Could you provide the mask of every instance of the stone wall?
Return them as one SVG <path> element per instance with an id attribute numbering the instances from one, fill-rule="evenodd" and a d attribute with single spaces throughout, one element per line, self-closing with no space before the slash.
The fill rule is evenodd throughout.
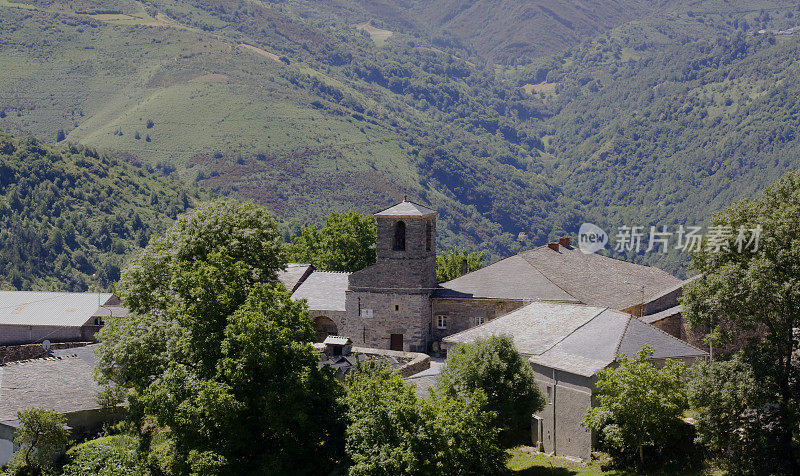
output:
<path id="1" fill-rule="evenodd" d="M 40 358 L 46 356 L 41 344 L 27 344 L 25 345 L 20 345 L 0 346 L 0 363 Z M 95 342 L 64 342 L 60 343 L 51 343 L 51 350 L 66 349 L 80 347 L 94 343 Z"/>
<path id="2" fill-rule="evenodd" d="M 430 368 L 430 357 L 426 354 L 415 352 L 391 351 L 393 350 L 380 349 L 365 347 L 352 347 L 351 353 L 358 353 L 383 356 L 390 356 L 399 359 L 410 359 L 410 361 L 398 369 L 404 378 Z"/>
<path id="3" fill-rule="evenodd" d="M 425 352 L 430 341 L 430 299 L 428 293 L 396 292 L 370 292 L 348 291 L 346 299 L 347 312 L 340 333 L 352 339 L 354 343 L 380 349 L 390 349 L 390 334 L 403 334 L 403 350 Z M 372 310 L 372 318 L 361 317 L 361 309 Z"/>
<path id="4" fill-rule="evenodd" d="M 581 421 L 586 412 L 592 405 L 592 391 L 594 382 L 594 378 L 588 378 L 538 365 L 533 365 L 536 381 L 543 395 L 547 401 L 543 410 L 535 415 L 542 419 L 542 433 L 541 437 L 542 451 L 560 456 L 574 457 L 586 460 L 590 459 L 594 443 L 594 435 L 580 426 Z"/>
<path id="5" fill-rule="evenodd" d="M 52 342 L 83 341 L 92 340 L 94 335 L 101 326 L 95 326 L 85 325 L 80 327 L 74 326 L 67 327 L 59 326 L 40 326 L 18 325 L 0 325 L 0 345 L 16 345 L 32 343 L 40 343 L 46 339 Z"/>
<path id="6" fill-rule="evenodd" d="M 508 313 L 525 305 L 524 301 L 518 300 L 483 299 L 470 298 L 432 298 L 432 319 L 431 323 L 432 333 L 432 339 L 436 341 L 453 334 L 475 326 L 475 317 L 482 317 L 485 322 Z M 438 328 L 438 315 L 444 315 L 447 319 L 447 326 L 444 330 Z"/>

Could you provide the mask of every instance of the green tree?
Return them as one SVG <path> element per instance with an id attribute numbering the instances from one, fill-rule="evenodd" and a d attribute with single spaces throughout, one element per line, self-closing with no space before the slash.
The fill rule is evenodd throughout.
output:
<path id="1" fill-rule="evenodd" d="M 690 405 L 696 413 L 697 442 L 709 450 L 711 457 L 730 474 L 760 474 L 764 468 L 773 468 L 771 460 L 776 457 L 773 443 L 776 439 L 771 430 L 776 429 L 775 425 L 762 424 L 765 416 L 769 416 L 770 406 L 759 406 L 764 397 L 763 390 L 756 381 L 753 370 L 739 352 L 729 360 L 716 360 L 696 365 L 690 369 L 690 377 L 687 389 Z"/>
<path id="2" fill-rule="evenodd" d="M 527 437 L 533 413 L 543 409 L 545 401 L 534 379 L 534 375 L 529 363 L 516 350 L 510 337 L 505 335 L 480 339 L 470 344 L 460 344 L 449 350 L 446 363 L 437 381 L 437 389 L 449 396 L 457 398 L 469 398 L 477 390 L 491 397 L 487 403 L 487 408 L 495 413 L 495 418 L 492 423 L 501 431 L 502 442 L 507 446 L 512 446 L 517 442 L 520 432 L 525 432 Z"/>
<path id="3" fill-rule="evenodd" d="M 293 262 L 311 263 L 320 270 L 353 272 L 364 268 L 375 263 L 375 256 L 376 228 L 373 218 L 354 211 L 350 211 L 344 214 L 334 213 L 330 214 L 321 228 L 315 227 L 303 227 L 300 236 L 293 237 L 288 248 L 289 260 Z"/>
<path id="4" fill-rule="evenodd" d="M 464 263 L 466 260 L 467 268 L 467 273 L 475 271 L 481 268 L 484 254 L 484 251 L 467 253 L 462 249 L 455 249 L 448 253 L 437 255 L 436 265 L 437 281 L 442 282 L 454 279 L 464 274 Z"/>
<path id="5" fill-rule="evenodd" d="M 689 407 L 684 390 L 685 384 L 685 365 L 681 361 L 667 360 L 665 366 L 659 369 L 651 360 L 654 350 L 645 345 L 634 357 L 618 354 L 618 366 L 605 368 L 597 372 L 597 396 L 598 406 L 590 408 L 580 424 L 587 429 L 598 431 L 605 444 L 620 463 L 629 463 L 638 459 L 640 465 L 644 463 L 643 452 L 645 447 L 653 447 L 659 451 L 665 449 L 675 437 L 683 414 Z"/>
<path id="6" fill-rule="evenodd" d="M 688 285 L 684 292 L 685 315 L 692 326 L 710 328 L 709 341 L 718 346 L 735 344 L 742 347 L 742 357 L 753 371 L 753 377 L 763 391 L 761 401 L 755 401 L 750 409 L 773 408 L 764 418 L 769 418 L 774 440 L 770 468 L 777 473 L 796 474 L 800 473 L 800 384 L 800 368 L 796 355 L 800 348 L 796 329 L 800 328 L 800 201 L 800 172 L 790 172 L 754 199 L 737 202 L 713 218 L 713 225 L 726 234 L 719 249 L 708 242 L 702 251 L 692 256 L 692 266 L 703 276 Z M 740 249 L 738 238 L 741 227 L 747 240 L 753 237 L 751 230 L 761 229 L 758 245 L 745 243 Z"/>
<path id="7" fill-rule="evenodd" d="M 66 427 L 66 418 L 54 411 L 37 408 L 17 413 L 19 423 L 14 440 L 21 447 L 10 462 L 11 474 L 32 475 L 52 472 L 57 459 L 70 443 L 70 434 Z"/>
<path id="8" fill-rule="evenodd" d="M 486 411 L 487 397 L 479 390 L 460 400 L 442 394 L 436 394 L 424 400 L 416 397 L 413 385 L 404 382 L 397 371 L 383 363 L 367 362 L 347 377 L 345 400 L 349 424 L 346 433 L 346 449 L 352 463 L 349 470 L 350 475 L 371 475 L 398 474 L 421 475 L 442 473 L 467 475 L 474 474 L 499 474 L 503 472 L 506 455 L 498 441 L 498 430 L 492 426 L 493 412 Z"/>
<path id="9" fill-rule="evenodd" d="M 71 448 L 67 453 L 69 461 L 63 468 L 63 476 L 137 476 L 150 474 L 138 458 L 138 440 L 134 435 L 120 434 L 118 435 L 104 436 L 84 442 Z"/>

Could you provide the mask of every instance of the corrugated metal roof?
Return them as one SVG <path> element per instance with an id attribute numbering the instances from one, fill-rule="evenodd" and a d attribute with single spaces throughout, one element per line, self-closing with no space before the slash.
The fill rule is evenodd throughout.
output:
<path id="1" fill-rule="evenodd" d="M 353 342 L 347 337 L 344 336 L 328 335 L 323 342 L 323 344 L 328 345 L 346 345 Z"/>
<path id="2" fill-rule="evenodd" d="M 101 309 L 100 303 L 107 303 L 114 295 L 107 293 L 89 293 L 45 292 L 13 291 L 0 291 L 0 325 L 56 326 L 61 327 L 79 327 L 83 325 L 95 315 L 107 316 L 106 310 Z"/>
<path id="3" fill-rule="evenodd" d="M 305 280 L 292 295 L 292 299 L 296 300 L 303 299 L 307 299 L 309 310 L 330 311 L 346 311 L 345 302 L 349 273 L 339 272 L 334 272 L 314 271 Z"/>

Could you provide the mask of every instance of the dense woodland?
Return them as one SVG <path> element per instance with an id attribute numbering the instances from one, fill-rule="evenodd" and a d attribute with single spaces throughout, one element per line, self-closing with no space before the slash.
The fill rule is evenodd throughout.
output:
<path id="1" fill-rule="evenodd" d="M 16 139 L 0 133 L 0 264 L 0 284 L 11 289 L 66 290 L 79 291 L 107 289 L 118 280 L 126 255 L 146 246 L 153 233 L 162 233 L 177 215 L 183 213 L 202 195 L 196 190 L 189 189 L 172 180 L 158 177 L 146 171 L 82 146 L 52 147 L 32 138 Z"/>

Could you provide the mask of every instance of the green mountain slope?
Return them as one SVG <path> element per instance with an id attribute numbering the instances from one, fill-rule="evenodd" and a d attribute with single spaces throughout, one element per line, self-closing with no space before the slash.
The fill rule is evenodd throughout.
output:
<path id="1" fill-rule="evenodd" d="M 750 195 L 787 170 L 796 167 L 795 110 L 798 35 L 782 31 L 799 25 L 796 3 L 753 0 L 612 3 L 631 18 L 581 11 L 596 26 L 572 35 L 544 35 L 565 40 L 557 46 L 528 33 L 478 34 L 475 26 L 462 27 L 486 42 L 484 47 L 447 29 L 470 16 L 431 10 L 433 2 L 292 1 L 273 3 L 257 0 L 106 0 L 100 1 L 0 0 L 0 127 L 57 139 L 62 129 L 68 140 L 107 150 L 225 194 L 258 200 L 289 221 L 318 222 L 330 212 L 356 208 L 367 213 L 408 195 L 441 210 L 441 247 L 489 248 L 491 258 L 538 244 L 590 220 L 607 227 L 665 225 L 691 220 L 700 222 L 735 198 Z M 609 31 L 555 56 L 503 68 L 487 60 L 520 40 L 522 50 L 560 48 L 609 27 Z M 679 270 L 686 255 L 626 256 Z M 490 14 L 504 21 L 522 16 L 489 7 L 473 21 L 485 22 Z M 483 3 L 463 2 L 464 12 Z"/>
<path id="2" fill-rule="evenodd" d="M 200 198 L 197 189 L 191 190 L 172 179 L 157 177 L 142 169 L 121 162 L 84 147 L 51 147 L 31 137 L 19 139 L 0 132 L 0 288 L 84 291 L 90 289 L 108 289 L 118 278 L 124 258 L 132 252 L 145 246 L 152 234 L 163 232 L 173 219 Z"/>

